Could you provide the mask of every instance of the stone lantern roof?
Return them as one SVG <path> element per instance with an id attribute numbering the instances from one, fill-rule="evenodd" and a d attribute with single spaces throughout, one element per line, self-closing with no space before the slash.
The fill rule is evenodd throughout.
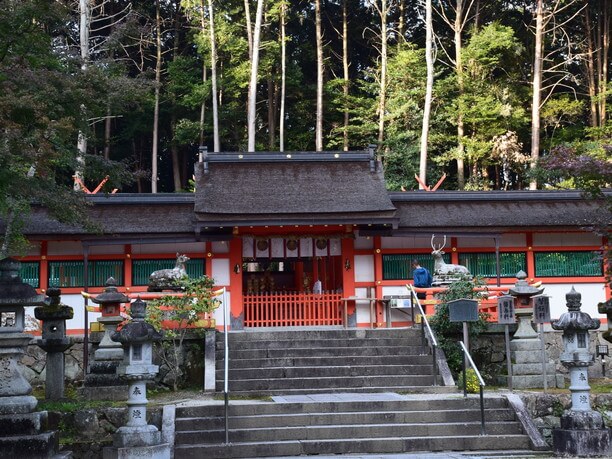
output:
<path id="1" fill-rule="evenodd" d="M 163 337 L 162 333 L 156 330 L 154 326 L 145 322 L 146 310 L 146 303 L 139 298 L 131 305 L 132 321 L 111 335 L 112 340 L 125 345 L 155 341 L 160 341 Z"/>
<path id="2" fill-rule="evenodd" d="M 11 258 L 6 258 L 0 262 L 0 305 L 5 306 L 42 306 L 47 304 L 45 296 L 37 294 L 34 288 L 28 284 L 23 282 L 19 276 L 20 266 L 20 262 Z"/>
<path id="3" fill-rule="evenodd" d="M 581 294 L 579 293 L 572 287 L 571 291 L 565 295 L 568 309 L 568 313 L 563 313 L 559 319 L 551 323 L 552 328 L 556 330 L 580 330 L 585 331 L 598 329 L 600 325 L 600 320 L 598 319 L 591 318 L 589 314 L 581 312 Z"/>
<path id="4" fill-rule="evenodd" d="M 106 282 L 104 292 L 94 297 L 92 295 L 91 300 L 95 303 L 105 305 L 103 304 L 124 303 L 129 303 L 130 299 L 125 295 L 119 292 L 117 288 L 117 284 L 116 280 L 111 276 Z"/>

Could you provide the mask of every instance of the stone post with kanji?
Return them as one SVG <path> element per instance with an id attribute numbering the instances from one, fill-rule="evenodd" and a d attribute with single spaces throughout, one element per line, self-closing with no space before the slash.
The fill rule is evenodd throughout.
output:
<path id="1" fill-rule="evenodd" d="M 34 309 L 35 317 L 42 322 L 42 338 L 35 341 L 46 353 L 46 361 L 45 398 L 51 400 L 59 400 L 64 397 L 65 379 L 65 357 L 64 352 L 73 345 L 73 340 L 66 335 L 66 321 L 73 318 L 74 312 L 72 307 L 62 304 L 60 300 L 61 292 L 60 288 L 49 288 L 46 292 L 50 300 L 45 306 L 40 306 Z"/>
<path id="2" fill-rule="evenodd" d="M 568 312 L 561 315 L 560 319 L 551 323 L 553 329 L 563 331 L 563 341 L 564 349 L 560 356 L 561 363 L 569 369 L 571 383 L 570 387 L 572 403 L 571 408 L 562 414 L 560 429 L 553 429 L 553 448 L 556 455 L 565 456 L 596 457 L 612 457 L 611 438 L 611 431 L 605 427 L 604 420 L 601 414 L 591 409 L 590 400 L 590 387 L 588 383 L 588 367 L 594 363 L 594 358 L 589 349 L 589 330 L 599 329 L 600 321 L 581 311 L 581 295 L 573 289 L 566 296 Z"/>
<path id="3" fill-rule="evenodd" d="M 119 428 L 113 437 L 113 446 L 104 450 L 104 459 L 113 459 L 117 458 L 126 459 L 147 457 L 153 459 L 170 459 L 170 445 L 162 442 L 161 433 L 155 426 L 147 424 L 147 410 L 146 385 L 147 381 L 154 379 L 159 370 L 159 366 L 152 364 L 153 348 L 153 342 L 162 340 L 162 335 L 152 325 L 145 322 L 146 310 L 146 303 L 139 298 L 132 304 L 130 309 L 132 320 L 117 331 L 111 334 L 111 339 L 122 344 L 124 349 L 124 359 L 122 363 L 117 369 L 117 374 L 129 383 L 127 406 L 128 404 L 127 424 Z"/>

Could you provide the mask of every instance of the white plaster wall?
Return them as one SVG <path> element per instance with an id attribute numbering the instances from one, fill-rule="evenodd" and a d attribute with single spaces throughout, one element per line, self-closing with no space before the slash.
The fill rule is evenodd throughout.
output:
<path id="1" fill-rule="evenodd" d="M 362 300 L 362 301 L 358 300 L 355 302 L 356 306 L 356 317 L 357 323 L 364 323 L 369 324 L 370 318 L 369 306 L 371 302 Z M 370 288 L 355 288 L 355 296 L 362 298 L 367 298 L 369 294 Z"/>
<path id="2" fill-rule="evenodd" d="M 214 280 L 216 285 L 230 285 L 230 260 L 226 258 L 214 258 L 212 261 L 212 269 L 211 276 Z"/>
<path id="3" fill-rule="evenodd" d="M 606 316 L 597 312 L 597 304 L 606 300 L 605 295 L 604 283 L 588 283 L 586 284 L 542 284 L 545 289 L 543 293 L 550 296 L 551 319 L 558 319 L 562 313 L 567 312 L 566 300 L 565 295 L 570 291 L 573 286 L 577 292 L 581 294 L 582 307 L 580 311 L 588 313 L 592 318 L 605 318 Z"/>
<path id="4" fill-rule="evenodd" d="M 229 251 L 229 243 L 226 241 L 213 241 L 212 244 L 212 252 L 215 253 L 228 253 Z"/>
<path id="5" fill-rule="evenodd" d="M 394 249 L 431 248 L 431 237 L 413 236 L 406 236 L 402 237 L 381 237 L 381 247 L 387 249 Z"/>
<path id="6" fill-rule="evenodd" d="M 73 308 L 74 314 L 73 319 L 67 321 L 66 324 L 67 330 L 84 329 L 84 298 L 79 294 L 61 294 L 61 301 L 62 303 Z M 102 314 L 95 312 L 88 312 L 88 323 L 95 322 Z M 34 307 L 26 307 L 26 316 L 30 316 L 34 321 Z M 89 299 L 89 306 L 98 306 L 90 300 Z"/>
<path id="7" fill-rule="evenodd" d="M 373 240 L 372 238 L 362 237 L 357 237 L 354 242 L 354 245 L 355 249 L 372 249 L 373 247 Z"/>
<path id="8" fill-rule="evenodd" d="M 51 256 L 62 255 L 83 255 L 83 250 L 81 242 L 77 241 L 49 241 L 47 245 L 47 254 Z"/>
<path id="9" fill-rule="evenodd" d="M 39 256 L 41 252 L 41 243 L 39 242 L 30 242 L 27 249 L 26 254 L 28 256 Z"/>
<path id="10" fill-rule="evenodd" d="M 121 254 L 124 254 L 125 247 L 122 243 L 117 245 L 92 246 L 89 249 L 89 254 L 92 255 Z"/>
<path id="11" fill-rule="evenodd" d="M 374 282 L 374 259 L 373 255 L 357 255 L 354 258 L 355 282 Z"/>
<path id="12" fill-rule="evenodd" d="M 533 246 L 600 246 L 602 243 L 602 238 L 593 234 L 585 232 L 586 233 L 535 233 L 533 236 Z"/>
<path id="13" fill-rule="evenodd" d="M 222 294 L 216 297 L 221 303 L 218 308 L 214 310 L 212 315 L 216 322 L 216 327 L 223 327 L 224 323 L 224 308 L 223 304 L 224 300 L 224 296 Z M 229 316 L 231 305 L 231 294 L 228 290 L 225 295 L 225 299 L 227 302 L 228 314 Z M 229 323 L 228 326 L 229 328 Z"/>
<path id="14" fill-rule="evenodd" d="M 153 244 L 132 244 L 132 254 L 140 255 L 141 254 L 155 254 L 162 253 L 166 254 L 169 253 L 174 254 L 178 252 L 180 253 L 191 252 L 198 252 L 203 253 L 205 249 L 205 242 L 195 242 L 193 243 L 175 243 Z"/>

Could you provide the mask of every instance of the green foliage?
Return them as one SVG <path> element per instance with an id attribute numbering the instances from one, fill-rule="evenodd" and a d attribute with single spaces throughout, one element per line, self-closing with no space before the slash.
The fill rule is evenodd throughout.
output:
<path id="1" fill-rule="evenodd" d="M 199 324 L 203 314 L 211 312 L 220 305 L 220 301 L 216 299 L 213 288 L 214 280 L 206 275 L 199 278 L 191 279 L 186 277 L 180 280 L 179 285 L 185 294 L 179 296 L 169 295 L 162 298 L 148 303 L 147 316 L 147 321 L 158 329 L 164 329 L 164 339 L 156 347 L 156 354 L 168 371 L 168 378 L 172 382 L 173 390 L 177 391 L 183 375 L 181 367 L 183 360 L 184 342 L 189 333 L 203 334 L 204 330 Z"/>
<path id="2" fill-rule="evenodd" d="M 461 371 L 462 363 L 462 352 L 458 343 L 462 338 L 462 323 L 454 322 L 450 322 L 448 302 L 459 299 L 477 299 L 486 297 L 486 291 L 482 290 L 486 283 L 485 279 L 476 277 L 472 278 L 465 276 L 449 285 L 448 289 L 440 294 L 441 303 L 436 306 L 436 310 L 434 315 L 430 321 L 430 324 L 438 340 L 440 347 L 444 352 L 451 372 L 456 375 Z M 488 315 L 480 312 L 478 321 L 468 325 L 469 331 L 469 338 L 472 341 L 486 329 Z"/>
<path id="3" fill-rule="evenodd" d="M 478 393 L 480 389 L 480 383 L 477 375 L 474 369 L 468 368 L 465 373 L 465 384 L 468 393 Z M 462 370 L 457 377 L 457 386 L 460 390 L 464 390 L 464 374 Z"/>

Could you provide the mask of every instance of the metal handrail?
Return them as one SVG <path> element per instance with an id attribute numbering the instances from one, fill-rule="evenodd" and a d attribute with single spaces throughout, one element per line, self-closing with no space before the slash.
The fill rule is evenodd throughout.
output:
<path id="1" fill-rule="evenodd" d="M 229 311 L 227 307 L 227 291 L 226 287 L 223 287 L 223 320 L 224 324 L 223 328 L 224 332 L 224 410 L 225 444 L 229 444 L 228 412 L 229 404 L 229 348 L 228 333 Z"/>
<path id="2" fill-rule="evenodd" d="M 481 419 L 481 434 L 485 436 L 485 425 L 484 402 L 484 388 L 486 385 L 468 350 L 463 342 L 459 340 L 459 344 L 462 350 L 463 358 L 462 366 L 463 368 L 463 375 L 464 397 L 467 398 L 467 394 L 466 357 L 469 362 L 472 368 L 475 372 L 478 378 L 479 382 L 480 401 Z"/>
<path id="3" fill-rule="evenodd" d="M 407 287 L 411 295 L 411 304 L 414 305 L 415 303 L 421 316 L 422 347 L 425 347 L 426 335 L 426 331 L 429 336 L 429 341 L 432 349 L 433 367 L 433 385 L 438 386 L 438 372 L 437 351 L 438 343 L 428 321 L 424 311 L 413 287 L 411 284 L 406 284 Z M 413 310 L 412 319 L 414 322 L 414 312 Z"/>

